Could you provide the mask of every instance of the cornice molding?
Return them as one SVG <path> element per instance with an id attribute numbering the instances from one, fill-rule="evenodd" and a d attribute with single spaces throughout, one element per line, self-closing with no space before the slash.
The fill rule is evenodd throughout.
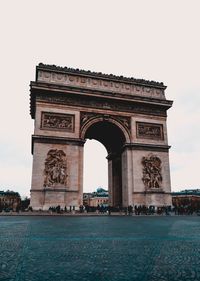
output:
<path id="1" fill-rule="evenodd" d="M 126 112 L 144 114 L 148 114 L 158 116 L 162 116 L 166 117 L 166 112 L 172 105 L 172 101 L 151 99 L 140 97 L 130 97 L 125 96 L 121 97 L 113 95 L 99 94 L 94 95 L 94 91 L 90 90 L 87 90 L 87 94 L 81 92 L 80 89 L 77 91 L 71 87 L 68 89 L 57 89 L 55 85 L 51 85 L 45 86 L 35 87 L 35 82 L 33 87 L 31 84 L 30 109 L 31 117 L 35 119 L 35 112 L 36 100 L 43 101 L 48 103 L 59 104 L 83 107 L 90 108 L 99 108 L 107 110 L 122 111 Z"/>
<path id="2" fill-rule="evenodd" d="M 67 144 L 79 146 L 83 146 L 85 142 L 85 140 L 79 139 L 60 137 L 52 136 L 36 135 L 32 135 L 32 147 L 31 151 L 33 155 L 34 149 L 34 144 L 36 143 L 40 143 L 57 144 Z"/>
<path id="3" fill-rule="evenodd" d="M 43 193 L 48 192 L 74 192 L 78 193 L 80 191 L 76 190 L 71 190 L 64 188 L 47 188 L 43 189 L 31 189 L 30 192 L 45 192 Z"/>
<path id="4" fill-rule="evenodd" d="M 126 143 L 125 145 L 124 143 L 123 150 L 128 149 L 134 150 L 151 151 L 164 152 L 168 152 L 171 147 L 172 146 L 164 145 L 159 145 L 149 144 L 133 143 Z"/>
<path id="5" fill-rule="evenodd" d="M 66 85 L 53 84 L 51 83 L 40 81 L 34 82 L 36 81 L 31 81 L 30 83 L 31 91 L 36 93 L 39 91 L 43 90 L 47 92 L 52 92 L 50 91 L 64 93 L 82 94 L 80 95 L 86 94 L 94 96 L 105 97 L 115 98 L 133 101 L 145 102 L 150 103 L 166 105 L 166 106 L 171 107 L 173 103 L 173 101 L 164 99 L 139 95 L 129 94 L 112 91 L 112 92 L 100 89 L 96 89 L 84 88 L 78 86 Z"/>
<path id="6" fill-rule="evenodd" d="M 153 190 L 148 190 L 150 191 L 145 191 L 141 192 L 137 191 L 139 192 L 136 191 L 136 193 L 134 190 L 132 194 L 140 194 L 144 195 L 157 194 L 166 194 L 171 195 L 171 192 L 166 192 L 163 190 L 161 191 L 160 189 L 159 191 Z"/>

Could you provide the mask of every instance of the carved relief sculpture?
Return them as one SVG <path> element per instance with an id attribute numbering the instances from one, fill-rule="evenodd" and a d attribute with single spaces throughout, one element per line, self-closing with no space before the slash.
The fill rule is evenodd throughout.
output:
<path id="1" fill-rule="evenodd" d="M 159 140 L 163 140 L 163 125 L 161 124 L 156 124 L 140 122 L 136 122 L 137 133 L 137 137 L 139 138 L 154 139 Z"/>
<path id="2" fill-rule="evenodd" d="M 147 157 L 143 157 L 142 159 L 143 171 L 143 175 L 142 179 L 147 190 L 148 189 L 157 188 L 161 188 L 162 179 L 161 170 L 161 162 L 160 158 L 154 155 L 151 154 Z"/>
<path id="3" fill-rule="evenodd" d="M 42 112 L 42 116 L 41 127 L 42 129 L 65 130 L 63 131 L 73 132 L 74 130 L 74 115 L 67 114 L 51 113 L 46 112 Z"/>
<path id="4" fill-rule="evenodd" d="M 47 159 L 46 157 L 45 163 L 44 176 L 45 174 L 44 183 L 44 187 L 49 187 L 57 185 L 57 184 L 66 185 L 67 174 L 66 155 L 62 150 L 52 149 L 47 153 Z"/>
<path id="5" fill-rule="evenodd" d="M 95 113 L 87 112 L 81 112 L 81 126 L 82 126 L 90 120 L 94 119 L 92 118 L 103 117 L 101 118 L 109 117 L 119 122 L 125 127 L 129 130 L 130 130 L 131 126 L 131 124 L 130 117 L 115 115 L 96 114 Z"/>

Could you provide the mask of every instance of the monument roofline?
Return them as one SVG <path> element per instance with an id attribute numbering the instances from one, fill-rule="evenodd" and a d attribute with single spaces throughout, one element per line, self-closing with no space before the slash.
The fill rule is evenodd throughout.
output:
<path id="1" fill-rule="evenodd" d="M 48 83 L 31 81 L 30 86 L 30 113 L 32 118 L 35 118 L 36 99 L 38 101 L 70 105 L 74 103 L 79 107 L 86 107 L 91 106 L 91 108 L 101 108 L 105 106 L 109 109 L 116 111 L 125 111 L 130 113 L 133 112 L 138 113 L 138 109 L 141 114 L 142 112 L 138 108 L 148 107 L 148 114 L 155 115 L 159 115 L 166 116 L 166 112 L 172 105 L 174 101 L 163 99 L 159 99 L 142 96 L 133 96 L 115 93 L 111 93 L 104 91 L 103 96 L 101 90 L 85 89 L 82 88 L 63 85 L 52 84 Z M 155 110 L 155 107 L 162 109 L 162 113 Z"/>
<path id="2" fill-rule="evenodd" d="M 99 72 L 95 72 L 88 70 L 77 69 L 73 68 L 56 66 L 57 65 L 51 65 L 40 63 L 39 64 L 36 68 L 36 81 L 38 77 L 38 72 L 39 70 L 48 71 L 59 73 L 66 73 L 78 75 L 86 77 L 90 77 L 119 82 L 129 83 L 137 85 L 152 87 L 162 89 L 164 90 L 168 87 L 162 82 L 151 81 L 143 79 L 139 79 L 131 77 L 118 76 L 113 74 L 106 74 Z"/>

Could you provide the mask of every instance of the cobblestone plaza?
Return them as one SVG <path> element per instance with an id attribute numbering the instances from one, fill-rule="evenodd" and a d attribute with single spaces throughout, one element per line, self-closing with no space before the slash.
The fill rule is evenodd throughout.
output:
<path id="1" fill-rule="evenodd" d="M 39 217 L 20 216 L 16 217 L 0 217 L 0 281 L 16 281 L 75 280 L 99 281 L 154 280 L 164 281 L 169 280 L 200 280 L 200 218 L 196 216 L 176 216 L 172 217 L 164 216 L 141 217 L 129 216 L 106 216 L 56 217 Z"/>

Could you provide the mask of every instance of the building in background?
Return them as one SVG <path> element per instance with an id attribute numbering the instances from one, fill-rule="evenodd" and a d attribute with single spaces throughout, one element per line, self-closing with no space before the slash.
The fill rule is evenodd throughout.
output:
<path id="1" fill-rule="evenodd" d="M 99 205 L 100 206 L 104 206 L 104 207 L 108 206 L 109 202 L 109 198 L 108 191 L 100 187 L 94 192 L 90 193 L 84 193 L 83 196 L 83 203 L 85 206 L 96 207 Z"/>
<path id="2" fill-rule="evenodd" d="M 172 202 L 173 206 L 178 207 L 183 207 L 190 206 L 194 208 L 192 209 L 199 209 L 200 207 L 200 189 L 190 189 L 186 190 L 183 190 L 179 192 L 172 192 Z"/>
<path id="3" fill-rule="evenodd" d="M 92 194 L 94 193 L 83 193 L 83 205 L 86 206 L 90 206 L 90 199 L 92 198 Z"/>
<path id="4" fill-rule="evenodd" d="M 0 191 L 0 211 L 5 210 L 11 210 L 16 211 L 20 206 L 21 202 L 21 198 L 18 192 L 13 192 L 15 191 L 6 190 L 8 191 Z"/>

